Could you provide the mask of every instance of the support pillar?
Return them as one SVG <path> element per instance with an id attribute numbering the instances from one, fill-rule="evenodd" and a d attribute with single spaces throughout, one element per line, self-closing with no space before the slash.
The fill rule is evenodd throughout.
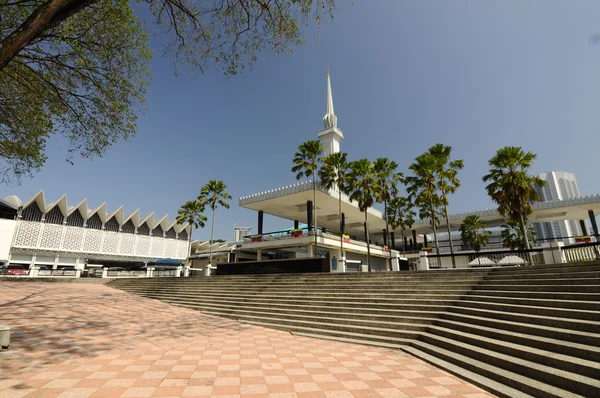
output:
<path id="1" fill-rule="evenodd" d="M 314 257 L 314 250 L 313 245 L 308 245 L 308 249 L 307 251 L 308 257 Z"/>
<path id="2" fill-rule="evenodd" d="M 299 227 L 299 222 L 298 220 L 294 220 L 294 229 L 298 229 Z"/>
<path id="3" fill-rule="evenodd" d="M 589 210 L 588 213 L 592 227 L 593 233 L 596 238 L 596 241 L 598 241 L 599 234 L 595 216 L 593 210 Z"/>
<path id="4" fill-rule="evenodd" d="M 394 253 L 393 252 L 391 264 L 392 271 L 400 271 L 399 258 L 398 254 Z"/>
<path id="5" fill-rule="evenodd" d="M 424 247 L 428 247 L 428 244 L 427 235 L 424 235 Z"/>
<path id="6" fill-rule="evenodd" d="M 330 249 L 329 251 L 330 267 L 330 272 L 334 273 L 345 272 L 345 265 L 343 261 L 341 261 L 341 254 L 339 248 L 337 249 Z"/>
<path id="7" fill-rule="evenodd" d="M 410 247 L 412 252 L 413 251 L 417 249 L 415 248 L 413 239 L 411 238 L 409 241 Z"/>
<path id="8" fill-rule="evenodd" d="M 404 246 L 404 251 L 406 251 L 407 250 L 409 246 L 408 245 L 408 239 L 405 235 L 403 244 Z"/>
<path id="9" fill-rule="evenodd" d="M 562 242 L 554 242 L 550 243 L 543 244 L 543 255 L 545 264 L 557 264 L 566 263 L 566 257 L 564 252 L 562 248 L 565 244 Z"/>
<path id="10" fill-rule="evenodd" d="M 313 205 L 312 201 L 307 201 L 307 222 L 309 234 L 312 231 L 313 227 Z"/>
<path id="11" fill-rule="evenodd" d="M 579 220 L 580 225 L 582 233 L 583 237 L 584 236 L 588 235 L 586 225 L 584 220 Z"/>
<path id="12" fill-rule="evenodd" d="M 154 276 L 154 268 L 152 267 L 147 267 L 146 270 L 146 277 L 151 278 Z"/>
<path id="13" fill-rule="evenodd" d="M 258 212 L 258 233 L 260 236 L 263 232 L 263 221 L 264 215 L 262 210 Z"/>
<path id="14" fill-rule="evenodd" d="M 413 250 L 416 250 L 417 248 L 417 237 L 416 230 L 413 229 L 412 232 L 413 247 Z"/>
<path id="15" fill-rule="evenodd" d="M 420 258 L 419 256 L 418 270 L 429 270 L 429 263 L 427 255 L 427 252 L 420 252 L 419 254 Z"/>
<path id="16" fill-rule="evenodd" d="M 261 249 L 257 249 L 257 261 L 262 261 L 262 251 Z"/>

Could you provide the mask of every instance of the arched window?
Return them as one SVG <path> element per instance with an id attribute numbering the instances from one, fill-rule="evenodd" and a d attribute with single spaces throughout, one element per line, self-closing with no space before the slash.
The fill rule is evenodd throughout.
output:
<path id="1" fill-rule="evenodd" d="M 67 218 L 67 225 L 72 226 L 79 227 L 83 227 L 84 223 L 84 221 L 83 217 L 78 209 L 75 209 Z"/>
<path id="2" fill-rule="evenodd" d="M 186 230 L 185 229 L 180 232 L 179 231 L 178 238 L 180 240 L 188 240 L 188 234 Z"/>
<path id="3" fill-rule="evenodd" d="M 96 213 L 95 213 L 88 219 L 87 224 L 86 222 L 88 228 L 100 230 L 102 229 L 102 222 L 98 214 Z"/>
<path id="4" fill-rule="evenodd" d="M 171 228 L 166 232 L 165 237 L 169 239 L 176 239 L 176 233 L 174 229 L 175 228 Z"/>
<path id="5" fill-rule="evenodd" d="M 119 230 L 119 225 L 115 217 L 113 215 L 105 224 L 105 230 L 107 231 L 118 232 Z"/>
<path id="6" fill-rule="evenodd" d="M 56 206 L 48 212 L 45 216 L 45 222 L 48 223 L 62 225 L 64 220 L 64 216 L 58 206 Z"/>
<path id="7" fill-rule="evenodd" d="M 148 236 L 150 234 L 150 230 L 147 224 L 147 223 L 144 222 L 139 228 L 138 226 L 138 234 L 140 235 L 144 235 Z"/>
<path id="8" fill-rule="evenodd" d="M 33 202 L 22 211 L 22 219 L 26 221 L 35 221 L 40 222 L 42 218 L 42 212 L 37 203 Z"/>
<path id="9" fill-rule="evenodd" d="M 159 237 L 163 237 L 163 234 L 164 232 L 161 226 L 159 225 L 158 225 L 153 229 L 152 234 L 152 236 Z"/>
<path id="10" fill-rule="evenodd" d="M 122 232 L 131 234 L 135 234 L 135 227 L 131 219 L 130 219 L 123 225 L 122 230 Z"/>

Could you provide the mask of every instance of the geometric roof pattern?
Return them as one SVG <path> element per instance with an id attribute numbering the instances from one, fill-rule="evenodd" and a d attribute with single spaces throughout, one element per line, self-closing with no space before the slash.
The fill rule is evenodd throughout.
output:
<path id="1" fill-rule="evenodd" d="M 175 221 L 169 221 L 168 216 L 156 217 L 154 212 L 142 217 L 138 209 L 129 214 L 124 214 L 124 207 L 122 206 L 111 212 L 107 211 L 106 202 L 91 210 L 88 206 L 87 198 L 71 206 L 67 201 L 66 194 L 61 196 L 58 200 L 48 203 L 45 198 L 43 190 L 42 190 L 27 201 L 23 201 L 14 195 L 3 198 L 3 201 L 12 205 L 17 208 L 21 207 L 26 208 L 31 204 L 35 202 L 43 213 L 47 213 L 56 207 L 59 208 L 63 216 L 67 217 L 77 210 L 85 221 L 97 214 L 101 221 L 105 222 L 109 220 L 114 216 L 117 222 L 122 226 L 130 220 L 136 228 L 146 223 L 151 230 L 160 225 L 163 230 L 166 231 L 172 228 L 178 233 L 185 229 L 189 231 L 191 225 L 187 224 L 179 224 Z"/>

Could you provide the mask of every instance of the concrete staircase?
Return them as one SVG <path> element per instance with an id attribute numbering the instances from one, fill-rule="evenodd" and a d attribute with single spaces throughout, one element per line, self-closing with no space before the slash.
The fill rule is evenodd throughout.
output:
<path id="1" fill-rule="evenodd" d="M 227 276 L 206 278 L 132 279 L 114 280 L 109 285 L 129 292 L 240 321 L 314 337 L 401 349 L 449 371 L 500 396 L 521 397 L 529 396 L 540 397 L 600 396 L 600 264 L 583 264 L 466 270 L 442 270 L 425 272 Z"/>

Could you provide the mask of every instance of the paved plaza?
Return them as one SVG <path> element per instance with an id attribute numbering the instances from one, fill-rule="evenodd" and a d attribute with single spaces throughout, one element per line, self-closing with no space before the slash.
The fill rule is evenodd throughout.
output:
<path id="1" fill-rule="evenodd" d="M 0 352 L 0 398 L 37 397 L 168 397 L 177 396 L 200 397 L 311 397 L 458 397 L 481 398 L 492 396 L 478 388 L 405 353 L 392 350 L 295 336 L 285 332 L 248 325 L 128 294 L 99 284 L 0 282 L 0 323 L 12 325 L 11 350 Z"/>

